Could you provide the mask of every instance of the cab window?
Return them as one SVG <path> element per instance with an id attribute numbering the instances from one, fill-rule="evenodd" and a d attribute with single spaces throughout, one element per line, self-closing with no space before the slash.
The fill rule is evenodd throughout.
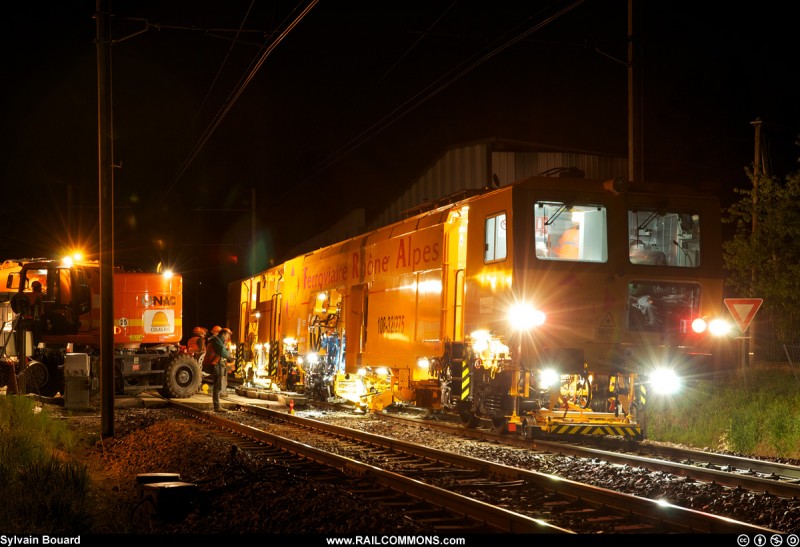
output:
<path id="1" fill-rule="evenodd" d="M 700 244 L 700 228 L 699 215 L 695 213 L 640 209 L 628 211 L 628 229 L 629 261 L 635 265 L 648 265 L 693 268 L 699 266 L 701 261 Z"/>
<path id="2" fill-rule="evenodd" d="M 505 260 L 507 253 L 507 235 L 506 214 L 502 213 L 487 218 L 485 222 L 485 247 L 484 262 L 488 263 L 498 261 Z"/>
<path id="3" fill-rule="evenodd" d="M 607 228 L 607 220 L 606 207 L 599 205 L 577 205 L 553 201 L 541 201 L 534 204 L 535 236 L 535 249 L 537 258 L 541 260 L 592 262 L 608 262 Z"/>

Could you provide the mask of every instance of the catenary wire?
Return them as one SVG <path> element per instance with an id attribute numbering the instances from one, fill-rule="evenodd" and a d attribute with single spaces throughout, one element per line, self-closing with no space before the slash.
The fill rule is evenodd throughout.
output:
<path id="1" fill-rule="evenodd" d="M 577 0 L 530 28 L 503 43 L 494 49 L 483 55 L 463 69 L 457 72 L 451 77 L 455 70 L 450 71 L 418 93 L 405 101 L 379 120 L 331 154 L 317 166 L 317 168 L 291 188 L 286 189 L 280 197 L 285 197 L 289 192 L 294 191 L 308 183 L 321 173 L 379 133 L 466 75 L 487 60 L 559 18 L 584 2 L 584 0 Z"/>

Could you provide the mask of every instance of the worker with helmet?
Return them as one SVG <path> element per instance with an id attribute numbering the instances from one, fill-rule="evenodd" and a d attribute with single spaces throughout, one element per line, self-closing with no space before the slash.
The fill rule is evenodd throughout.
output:
<path id="1" fill-rule="evenodd" d="M 222 382 L 220 396 L 226 399 L 227 395 L 227 372 L 222 378 Z M 211 329 L 209 333 L 206 338 L 206 343 L 210 337 L 214 335 L 218 335 L 221 331 L 222 327 L 218 325 L 214 325 Z M 231 344 L 229 337 L 225 345 L 229 353 L 231 352 Z M 232 371 L 226 369 L 228 372 Z M 233 362 L 232 360 L 229 362 Z"/>
<path id="2" fill-rule="evenodd" d="M 215 325 L 209 330 L 205 330 L 205 336 L 204 341 L 206 349 L 210 342 L 211 337 L 219 334 L 222 328 L 221 326 Z"/>
<path id="3" fill-rule="evenodd" d="M 227 363 L 233 360 L 228 350 L 227 344 L 232 334 L 231 330 L 227 328 L 220 328 L 217 334 L 213 334 L 209 338 L 206 345 L 206 352 L 202 363 L 203 369 L 211 374 L 214 382 L 213 386 L 212 395 L 213 406 L 215 412 L 227 412 L 221 405 L 220 397 L 223 387 L 223 383 L 227 376 Z"/>
<path id="4" fill-rule="evenodd" d="M 187 341 L 187 352 L 191 354 L 199 363 L 202 363 L 202 357 L 205 352 L 207 332 L 205 328 L 197 326 L 193 329 L 191 337 Z"/>

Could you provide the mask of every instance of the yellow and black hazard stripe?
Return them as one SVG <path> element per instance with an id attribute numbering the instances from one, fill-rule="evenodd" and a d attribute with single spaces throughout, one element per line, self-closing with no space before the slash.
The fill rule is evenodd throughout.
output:
<path id="1" fill-rule="evenodd" d="M 551 423 L 548 427 L 548 432 L 553 434 L 570 435 L 599 435 L 597 436 L 609 435 L 629 437 L 637 437 L 641 436 L 641 426 L 633 424 L 567 424 Z"/>
<path id="2" fill-rule="evenodd" d="M 466 400 L 470 394 L 471 377 L 469 360 L 464 358 L 461 362 L 461 400 Z"/>

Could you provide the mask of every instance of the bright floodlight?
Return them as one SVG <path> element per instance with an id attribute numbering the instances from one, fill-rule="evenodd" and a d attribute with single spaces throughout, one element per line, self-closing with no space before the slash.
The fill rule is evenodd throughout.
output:
<path id="1" fill-rule="evenodd" d="M 545 314 L 528 304 L 523 303 L 519 303 L 512 306 L 509 310 L 509 321 L 514 329 L 521 330 L 527 330 L 542 325 L 545 320 Z"/>
<path id="2" fill-rule="evenodd" d="M 681 380 L 674 370 L 669 368 L 660 368 L 652 372 L 649 376 L 651 388 L 658 393 L 667 395 L 676 393 L 680 390 L 681 384 Z"/>
<path id="3" fill-rule="evenodd" d="M 717 336 L 725 336 L 730 332 L 731 328 L 731 324 L 723 319 L 716 319 L 711 321 L 709 328 L 712 335 Z"/>
<path id="4" fill-rule="evenodd" d="M 546 369 L 541 371 L 539 379 L 541 387 L 548 388 L 554 385 L 557 385 L 560 379 L 560 376 L 558 372 L 552 369 Z"/>

